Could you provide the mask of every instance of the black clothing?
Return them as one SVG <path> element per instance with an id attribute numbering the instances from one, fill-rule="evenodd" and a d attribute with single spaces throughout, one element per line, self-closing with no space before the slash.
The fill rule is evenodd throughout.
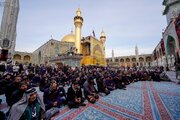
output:
<path id="1" fill-rule="evenodd" d="M 7 86 L 6 92 L 5 90 L 6 101 L 9 106 L 11 105 L 11 97 L 14 91 L 18 90 L 19 86 L 19 83 L 14 82 L 10 84 Z"/>
<path id="2" fill-rule="evenodd" d="M 101 79 L 97 79 L 96 83 L 97 81 L 98 92 L 101 92 L 106 94 L 106 95 L 110 94 L 110 92 L 107 88 L 107 87 L 104 82 L 105 81 Z"/>
<path id="3" fill-rule="evenodd" d="M 67 97 L 68 106 L 71 108 L 76 108 L 82 105 L 83 107 L 84 103 L 83 105 L 84 99 L 82 96 L 82 92 L 80 88 L 78 89 L 80 90 L 75 91 L 72 87 L 72 86 L 68 88 Z M 79 102 L 78 104 L 75 99 L 77 98 L 80 98 L 81 100 L 80 104 Z"/>
<path id="4" fill-rule="evenodd" d="M 21 99 L 25 91 L 21 90 L 17 89 L 19 90 L 14 91 L 11 96 L 10 105 L 11 106 L 17 102 Z"/>
<path id="5" fill-rule="evenodd" d="M 5 120 L 5 112 L 4 114 L 1 110 L 0 113 L 0 118 L 1 120 Z"/>

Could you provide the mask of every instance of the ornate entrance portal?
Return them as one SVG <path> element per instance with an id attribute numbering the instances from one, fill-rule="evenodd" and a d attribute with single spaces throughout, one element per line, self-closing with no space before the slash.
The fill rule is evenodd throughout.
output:
<path id="1" fill-rule="evenodd" d="M 176 45 L 175 40 L 172 36 L 168 36 L 166 45 L 167 55 L 167 63 L 170 68 L 174 66 L 175 59 L 176 55 L 175 51 L 176 49 Z"/>

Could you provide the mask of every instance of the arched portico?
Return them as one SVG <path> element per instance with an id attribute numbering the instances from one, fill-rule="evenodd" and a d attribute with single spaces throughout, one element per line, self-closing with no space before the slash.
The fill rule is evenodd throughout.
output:
<path id="1" fill-rule="evenodd" d="M 168 36 L 166 44 L 167 55 L 175 55 L 175 40 L 172 36 Z"/>
<path id="2" fill-rule="evenodd" d="M 22 62 L 21 61 L 22 58 L 20 54 L 15 54 L 13 57 L 14 61 L 18 62 Z"/>
<path id="3" fill-rule="evenodd" d="M 170 35 L 167 37 L 166 46 L 166 54 L 167 62 L 167 66 L 171 67 L 170 68 L 174 66 L 174 63 L 176 55 L 176 43 L 175 39 L 171 36 Z"/>

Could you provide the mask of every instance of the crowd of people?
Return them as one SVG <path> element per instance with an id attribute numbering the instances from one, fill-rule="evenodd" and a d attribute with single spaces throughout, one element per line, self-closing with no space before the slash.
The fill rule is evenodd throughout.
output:
<path id="1" fill-rule="evenodd" d="M 161 75 L 164 69 L 158 68 L 152 70 L 148 69 L 139 70 L 135 69 L 123 70 L 119 68 L 108 67 L 96 66 L 84 66 L 72 68 L 72 67 L 65 65 L 58 66 L 40 65 L 41 66 L 31 64 L 27 65 L 20 64 L 16 63 L 15 65 L 6 66 L 2 64 L 0 66 L 0 95 L 5 94 L 7 104 L 9 107 L 9 111 L 5 113 L 6 119 L 11 120 L 24 120 L 25 118 L 28 120 L 37 120 L 47 118 L 47 110 L 48 111 L 66 105 L 70 108 L 77 108 L 81 106 L 86 106 L 84 101 L 86 100 L 91 103 L 95 103 L 99 99 L 100 95 L 106 95 L 110 94 L 112 90 L 119 89 L 126 90 L 126 86 L 132 83 L 139 81 L 144 81 L 148 80 L 159 81 L 161 80 Z M 44 93 L 41 97 L 35 88 L 39 88 L 40 91 Z M 68 87 L 68 90 L 65 90 L 65 87 Z M 49 119 L 52 115 L 49 116 L 48 117 Z"/>

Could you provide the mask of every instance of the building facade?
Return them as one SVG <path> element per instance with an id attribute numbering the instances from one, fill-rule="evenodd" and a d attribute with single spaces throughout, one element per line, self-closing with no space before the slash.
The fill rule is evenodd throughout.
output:
<path id="1" fill-rule="evenodd" d="M 162 39 L 159 43 L 155 48 L 153 52 L 153 65 L 156 66 L 162 66 L 170 68 L 174 68 L 174 64 L 175 60 L 179 59 L 180 51 L 180 15 L 180 0 L 164 0 L 162 4 L 166 7 L 165 8 L 163 12 L 163 15 L 166 15 L 167 23 L 166 29 L 163 31 L 162 35 Z"/>
<path id="2" fill-rule="evenodd" d="M 107 58 L 106 61 L 108 66 L 117 67 L 129 68 L 136 67 L 151 67 L 152 65 L 152 54 L 141 54 L 139 55 L 138 47 L 136 45 L 135 50 L 135 55 L 125 56 L 114 57 L 114 49 L 112 52 L 112 56 L 111 58 Z"/>
<path id="3" fill-rule="evenodd" d="M 68 49 L 74 45 L 72 42 L 68 42 L 60 41 L 52 39 L 50 39 L 50 40 L 41 46 L 32 53 L 33 64 L 46 64 L 50 63 L 49 61 L 56 56 L 57 56 L 62 53 L 65 53 Z"/>
<path id="4" fill-rule="evenodd" d="M 14 63 L 18 62 L 19 63 L 27 64 L 32 63 L 33 59 L 32 60 L 33 56 L 32 53 L 24 52 L 15 51 L 14 54 L 13 59 Z"/>
<path id="5" fill-rule="evenodd" d="M 76 17 L 75 15 L 74 20 L 75 32 L 71 31 L 71 33 L 66 35 L 60 40 L 51 39 L 47 42 L 34 51 L 31 56 L 32 61 L 30 61 L 34 64 L 51 64 L 53 60 L 53 63 L 57 63 L 61 62 L 61 61 L 57 59 L 59 55 L 66 54 L 70 49 L 74 48 L 76 49 L 76 53 L 82 55 L 82 57 L 81 62 L 80 60 L 81 65 L 99 65 L 106 66 L 105 51 L 105 45 L 106 37 L 104 31 L 101 32 L 100 40 L 93 36 L 92 35 L 85 37 L 80 36 L 82 35 L 83 17 L 81 16 L 81 12 L 79 8 L 78 9 L 76 12 Z M 24 62 L 26 61 L 22 61 L 18 60 L 20 62 Z M 20 51 L 19 54 L 22 58 L 23 56 L 20 55 Z M 17 58 L 16 56 L 13 58 Z M 15 61 L 18 59 L 14 59 Z"/>
<path id="6" fill-rule="evenodd" d="M 101 34 L 101 39 L 99 40 L 93 36 L 88 36 L 83 38 L 82 43 L 82 51 L 83 57 L 81 61 L 81 64 L 86 65 L 99 65 L 106 66 L 105 51 L 105 41 L 104 39 L 106 38 L 102 38 L 102 37 L 104 33 L 103 31 Z"/>
<path id="7" fill-rule="evenodd" d="M 150 67 L 151 65 L 152 60 L 151 55 L 153 54 L 142 54 L 144 55 L 139 55 L 138 63 L 137 65 L 137 60 L 135 55 L 125 56 L 121 56 L 113 58 L 115 59 L 115 62 L 112 62 L 112 58 L 108 58 L 106 59 L 108 67 L 109 66 L 123 67 L 127 68 L 128 67 L 132 68 L 133 67 L 138 67 L 136 66 L 141 67 Z"/>
<path id="8" fill-rule="evenodd" d="M 161 40 L 155 48 L 152 54 L 152 66 L 161 66 L 166 67 L 168 62 L 167 62 L 165 50 L 164 44 L 164 40 L 162 38 Z"/>

